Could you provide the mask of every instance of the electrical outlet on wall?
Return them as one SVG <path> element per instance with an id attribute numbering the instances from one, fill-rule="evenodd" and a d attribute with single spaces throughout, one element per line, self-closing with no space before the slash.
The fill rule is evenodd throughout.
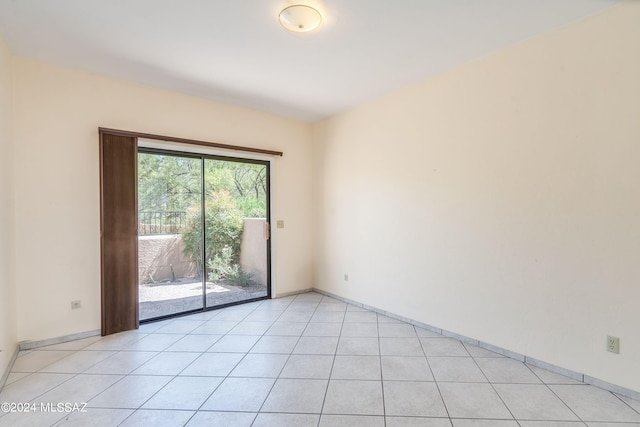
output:
<path id="1" fill-rule="evenodd" d="M 607 351 L 612 353 L 619 354 L 620 352 L 620 339 L 619 337 L 607 336 Z"/>
<path id="2" fill-rule="evenodd" d="M 81 307 L 81 300 L 73 300 L 75 301 L 71 301 L 71 308 L 74 309 L 80 309 Z"/>
<path id="3" fill-rule="evenodd" d="M 345 273 L 344 276 L 344 281 L 348 281 L 349 279 L 349 277 L 347 273 Z"/>

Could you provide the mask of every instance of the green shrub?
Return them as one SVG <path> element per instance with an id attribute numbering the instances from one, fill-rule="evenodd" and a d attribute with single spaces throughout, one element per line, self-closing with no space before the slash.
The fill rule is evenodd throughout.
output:
<path id="1" fill-rule="evenodd" d="M 238 208 L 242 210 L 246 218 L 266 218 L 266 198 L 258 199 L 251 197 L 246 196 L 244 197 L 238 197 L 234 199 L 235 202 Z"/>
<path id="2" fill-rule="evenodd" d="M 216 192 L 211 192 L 205 200 L 205 258 L 207 267 L 211 262 L 220 262 L 224 259 L 228 259 L 227 268 L 238 263 L 243 225 L 243 212 L 237 208 L 229 192 L 223 190 Z M 199 205 L 190 207 L 187 211 L 185 230 L 182 235 L 185 246 L 184 254 L 195 261 L 197 268 L 200 273 L 204 264 L 202 258 L 201 217 Z M 217 255 L 219 260 L 215 261 Z"/>
<path id="3" fill-rule="evenodd" d="M 214 282 L 226 279 L 240 286 L 248 286 L 252 284 L 253 274 L 242 269 L 238 264 L 233 262 L 230 248 L 225 248 L 219 254 L 215 254 L 212 260 L 208 260 L 208 280 Z"/>
<path id="4" fill-rule="evenodd" d="M 253 279 L 254 274 L 246 271 L 241 268 L 237 268 L 234 275 L 229 278 L 236 284 L 243 287 L 252 285 L 253 283 L 252 279 Z"/>
<path id="5" fill-rule="evenodd" d="M 225 279 L 231 279 L 235 277 L 239 274 L 239 265 L 232 262 L 232 254 L 230 248 L 224 248 L 220 253 L 214 254 L 213 259 L 209 260 L 207 264 L 208 268 L 208 280 L 214 282 Z"/>

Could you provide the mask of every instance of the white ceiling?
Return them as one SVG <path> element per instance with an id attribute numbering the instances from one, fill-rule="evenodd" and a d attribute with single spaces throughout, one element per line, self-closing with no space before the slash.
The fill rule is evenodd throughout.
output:
<path id="1" fill-rule="evenodd" d="M 486 55 L 507 46 L 562 26 L 616 4 L 618 0 L 304 0 L 297 2 L 314 5 L 323 12 L 325 19 L 320 29 L 313 34 L 295 35 L 280 27 L 277 17 L 279 10 L 295 1 L 287 0 L 0 0 L 0 31 L 15 54 L 160 87 L 212 100 L 239 105 L 306 121 L 315 121 Z"/>

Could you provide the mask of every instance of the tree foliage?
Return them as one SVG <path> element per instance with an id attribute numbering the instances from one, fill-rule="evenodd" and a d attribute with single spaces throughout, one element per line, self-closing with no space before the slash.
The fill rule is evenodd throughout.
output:
<path id="1" fill-rule="evenodd" d="M 138 153 L 138 197 L 139 211 L 185 211 L 191 206 L 200 202 L 201 196 L 201 159 L 144 153 Z"/>
<path id="2" fill-rule="evenodd" d="M 233 162 L 218 160 L 205 160 L 205 188 L 209 191 L 227 190 L 233 198 L 235 203 L 243 212 L 246 217 L 266 217 L 266 199 L 267 187 L 266 166 L 258 164 Z"/>
<path id="3" fill-rule="evenodd" d="M 267 169 L 264 165 L 234 161 L 196 158 L 152 153 L 139 153 L 138 162 L 138 199 L 140 212 L 164 212 L 169 211 L 186 212 L 186 224 L 182 234 L 185 245 L 184 253 L 193 259 L 197 266 L 197 271 L 202 272 L 204 266 L 208 266 L 212 280 L 226 279 L 250 281 L 250 275 L 240 269 L 238 264 L 244 217 L 265 218 L 267 213 Z M 202 254 L 202 190 L 204 186 L 205 252 L 203 261 Z"/>
<path id="4" fill-rule="evenodd" d="M 149 153 L 140 153 L 138 165 L 138 187 L 139 211 L 185 211 L 201 203 L 202 162 L 199 158 L 195 158 Z M 204 159 L 204 169 L 205 195 L 227 190 L 234 202 L 243 212 L 246 217 L 266 217 L 267 170 L 264 165 L 258 164 L 210 159 Z"/>
<path id="5" fill-rule="evenodd" d="M 229 192 L 222 190 L 208 195 L 205 207 L 205 249 L 204 254 L 207 264 L 217 256 L 222 257 L 223 252 L 227 252 L 230 265 L 238 263 L 243 225 L 243 213 L 234 203 Z M 182 235 L 185 246 L 184 253 L 192 258 L 198 267 L 198 271 L 202 271 L 202 222 L 200 209 L 194 207 L 187 210 L 187 223 Z"/>

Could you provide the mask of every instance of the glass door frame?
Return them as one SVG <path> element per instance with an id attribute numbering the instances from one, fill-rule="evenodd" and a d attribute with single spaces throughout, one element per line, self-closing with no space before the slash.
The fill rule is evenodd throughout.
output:
<path id="1" fill-rule="evenodd" d="M 202 243 L 201 256 L 203 261 L 202 266 L 202 293 L 203 303 L 201 308 L 140 320 L 140 324 L 148 323 L 210 311 L 223 308 L 272 298 L 272 279 L 271 274 L 272 270 L 271 255 L 271 161 L 267 160 L 254 159 L 237 156 L 228 156 L 216 154 L 209 154 L 198 152 L 141 146 L 139 140 L 137 149 L 138 153 L 184 157 L 200 159 L 201 163 L 201 213 Z M 259 297 L 207 307 L 207 300 L 206 286 L 207 278 L 207 269 L 205 259 L 206 224 L 205 209 L 206 198 L 205 189 L 205 160 L 214 160 L 263 165 L 266 169 L 266 221 L 267 237 L 265 241 L 266 246 L 267 296 Z M 136 169 L 136 188 L 138 178 Z"/>

